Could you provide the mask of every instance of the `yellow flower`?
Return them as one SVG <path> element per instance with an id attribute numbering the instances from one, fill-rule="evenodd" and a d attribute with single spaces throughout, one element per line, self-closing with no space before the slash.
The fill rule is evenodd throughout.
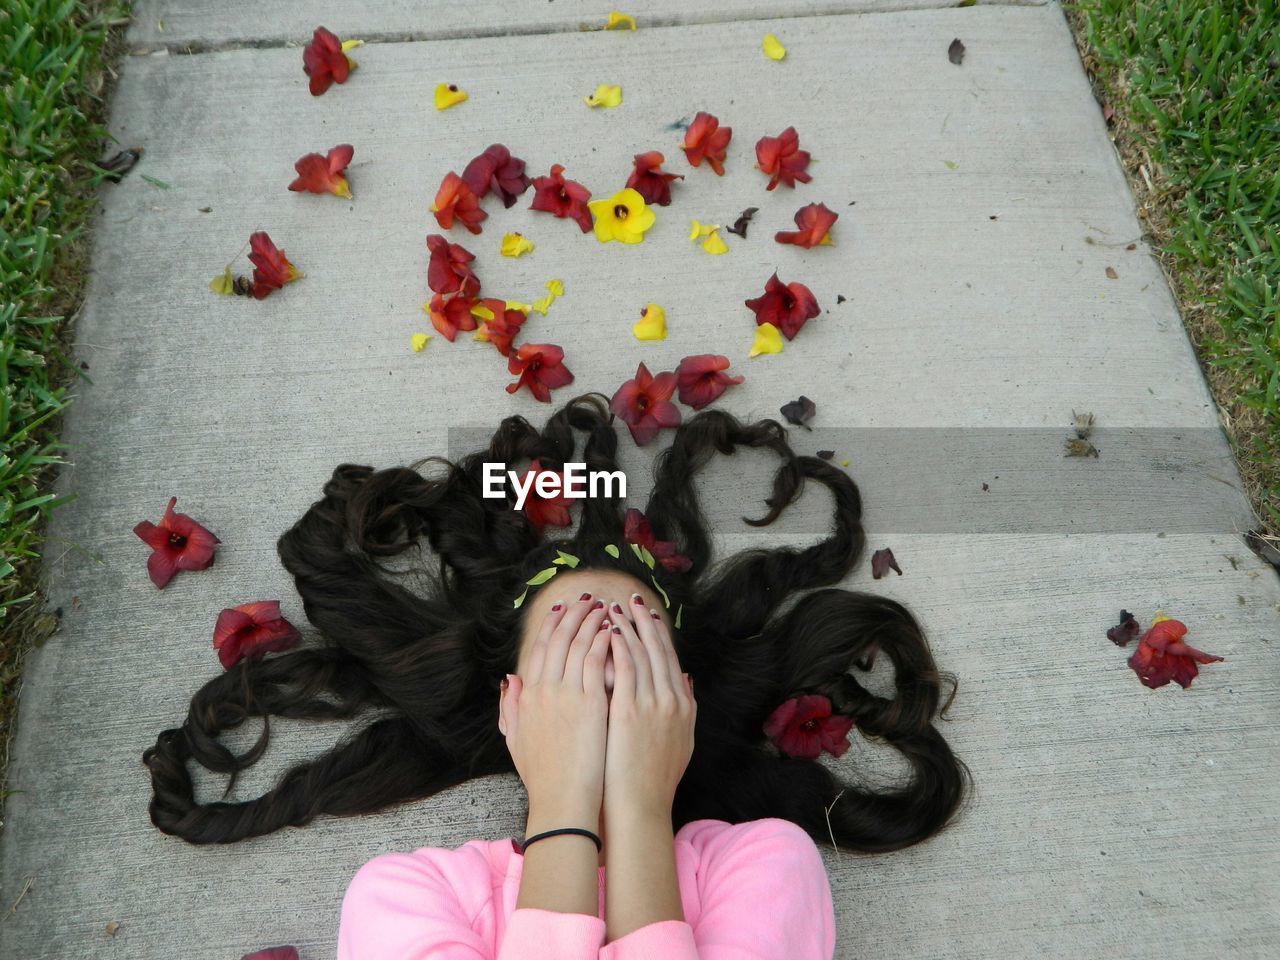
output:
<path id="1" fill-rule="evenodd" d="M 545 284 L 545 288 L 555 297 L 563 296 L 564 292 L 563 282 L 558 279 L 552 279 Z"/>
<path id="2" fill-rule="evenodd" d="M 633 334 L 639 340 L 664 340 L 666 336 L 665 311 L 662 307 L 655 303 L 649 303 L 641 312 L 642 319 L 631 327 Z"/>
<path id="3" fill-rule="evenodd" d="M 624 24 L 631 30 L 636 30 L 635 20 L 632 16 L 616 11 L 611 11 L 604 29 L 609 30 Z"/>
<path id="4" fill-rule="evenodd" d="M 628 187 L 608 198 L 587 202 L 594 218 L 594 229 L 597 239 L 602 243 L 616 240 L 631 244 L 640 243 L 643 239 L 644 232 L 654 224 L 655 213 L 647 206 L 639 191 Z"/>
<path id="5" fill-rule="evenodd" d="M 501 255 L 514 258 L 533 251 L 535 245 L 519 232 L 504 234 L 501 244 Z"/>
<path id="6" fill-rule="evenodd" d="M 786 50 L 783 46 L 773 34 L 766 34 L 762 43 L 762 50 L 767 57 L 773 60 L 778 61 L 784 58 L 786 54 Z"/>
<path id="7" fill-rule="evenodd" d="M 779 329 L 771 323 L 765 323 L 757 326 L 754 342 L 748 357 L 753 358 L 761 354 L 771 354 L 780 352 L 782 348 L 782 339 Z"/>
<path id="8" fill-rule="evenodd" d="M 693 218 L 689 240 L 694 241 L 700 237 L 704 237 L 719 229 L 720 225 L 706 224 L 702 224 L 697 220 Z"/>
<path id="9" fill-rule="evenodd" d="M 421 352 L 425 347 L 428 341 L 433 336 L 428 334 L 419 333 L 412 336 L 412 349 L 416 352 Z"/>
<path id="10" fill-rule="evenodd" d="M 584 97 L 584 102 L 591 107 L 618 107 L 622 101 L 622 92 L 620 86 L 604 84 L 600 84 L 593 95 Z"/>
<path id="11" fill-rule="evenodd" d="M 554 301 L 555 297 L 550 294 L 537 300 L 531 305 L 532 309 L 545 316 L 551 303 Z"/>
<path id="12" fill-rule="evenodd" d="M 212 291 L 221 295 L 232 295 L 234 288 L 234 282 L 230 265 L 227 266 L 224 273 L 217 276 L 210 282 L 209 286 Z"/>
<path id="13" fill-rule="evenodd" d="M 545 284 L 545 288 L 549 291 L 548 295 L 536 301 L 532 304 L 532 309 L 543 315 L 547 315 L 547 310 L 552 302 L 558 297 L 563 295 L 564 289 L 562 280 L 557 279 L 552 279 Z"/>
<path id="14" fill-rule="evenodd" d="M 512 300 L 506 300 L 505 305 L 506 309 L 513 309 L 521 311 L 527 315 L 532 308 L 531 304 L 521 302 Z"/>
<path id="15" fill-rule="evenodd" d="M 455 84 L 440 83 L 435 90 L 434 99 L 436 110 L 441 111 L 468 99 L 468 95 Z"/>
<path id="16" fill-rule="evenodd" d="M 703 243 L 702 247 L 708 254 L 719 255 L 728 252 L 728 248 L 716 230 L 712 230 Z"/>

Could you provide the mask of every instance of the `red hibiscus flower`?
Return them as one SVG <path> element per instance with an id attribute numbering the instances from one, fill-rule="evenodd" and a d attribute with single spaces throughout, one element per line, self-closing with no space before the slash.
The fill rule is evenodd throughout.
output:
<path id="1" fill-rule="evenodd" d="M 459 331 L 474 331 L 477 326 L 476 318 L 471 312 L 471 308 L 477 302 L 472 298 L 459 293 L 447 298 L 436 292 L 429 303 L 429 314 L 433 327 L 452 343 Z"/>
<path id="2" fill-rule="evenodd" d="M 530 391 L 539 401 L 550 403 L 550 389 L 561 387 L 573 381 L 573 375 L 563 364 L 563 349 L 557 346 L 546 344 L 525 344 L 507 358 L 509 373 L 519 374 L 519 379 L 505 388 L 512 395 L 523 385 L 528 387 Z"/>
<path id="3" fill-rule="evenodd" d="M 535 479 L 527 494 L 523 510 L 530 522 L 539 530 L 546 526 L 566 527 L 572 525 L 569 511 L 572 501 L 563 491 L 563 475 L 555 471 L 542 469 L 539 460 L 534 459 L 519 482 L 522 489 L 532 473 Z M 536 478 L 539 474 L 546 474 L 562 477 L 557 487 L 561 492 L 550 498 L 543 498 L 537 493 Z"/>
<path id="4" fill-rule="evenodd" d="M 717 117 L 705 112 L 699 112 L 688 128 L 682 145 L 689 163 L 695 167 L 699 167 L 704 157 L 717 175 L 723 176 L 724 172 L 723 164 L 732 132 L 731 127 L 720 127 Z"/>
<path id="5" fill-rule="evenodd" d="M 268 652 L 284 651 L 295 645 L 301 638 L 300 631 L 280 615 L 279 601 L 258 601 L 222 610 L 215 626 L 213 642 L 223 666 L 228 669 L 242 659 L 258 657 Z"/>
<path id="6" fill-rule="evenodd" d="M 461 178 L 454 172 L 450 171 L 443 180 L 431 209 L 442 229 L 451 229 L 456 218 L 473 234 L 481 234 L 480 222 L 487 218 L 487 213 L 480 208 L 478 198 Z"/>
<path id="7" fill-rule="evenodd" d="M 1128 661 L 1128 665 L 1133 669 L 1144 685 L 1154 689 L 1166 685 L 1172 680 L 1186 689 L 1198 674 L 1197 664 L 1225 661 L 1223 657 L 1206 654 L 1186 644 L 1182 639 L 1187 632 L 1186 624 L 1171 618 L 1157 617 L 1150 628 L 1140 638 L 1138 647 Z"/>
<path id="8" fill-rule="evenodd" d="M 744 381 L 744 376 L 730 376 L 722 372 L 729 367 L 730 361 L 724 355 L 690 355 L 682 359 L 675 372 L 680 401 L 696 410 L 700 410 L 715 400 L 730 386 L 739 384 Z"/>
<path id="9" fill-rule="evenodd" d="M 798 135 L 794 127 L 789 127 L 777 137 L 763 137 L 756 143 L 756 152 L 759 169 L 772 177 L 766 190 L 772 191 L 779 183 L 794 188 L 797 180 L 807 184 L 812 178 L 806 171 L 810 158 L 810 152 L 798 150 Z"/>
<path id="10" fill-rule="evenodd" d="M 304 71 L 310 78 L 309 86 L 311 94 L 317 96 L 323 94 L 333 82 L 346 83 L 350 70 L 350 61 L 341 48 L 342 44 L 338 37 L 323 27 L 318 27 L 314 32 L 312 40 L 303 50 Z"/>
<path id="11" fill-rule="evenodd" d="M 307 153 L 294 164 L 298 177 L 290 184 L 288 189 L 295 192 L 330 193 L 349 199 L 353 198 L 348 183 L 343 174 L 352 158 L 354 150 L 353 145 L 342 144 L 332 148 L 325 157 L 318 153 Z"/>
<path id="12" fill-rule="evenodd" d="M 303 276 L 287 258 L 283 250 L 277 249 L 265 231 L 257 231 L 250 236 L 251 252 L 247 257 L 255 266 L 252 280 L 253 296 L 257 299 L 264 299 L 271 291 Z"/>
<path id="13" fill-rule="evenodd" d="M 809 204 L 798 211 L 794 218 L 799 230 L 790 232 L 782 231 L 775 233 L 775 239 L 778 243 L 792 244 L 806 248 L 811 248 L 817 245 L 831 242 L 828 232 L 838 218 L 838 214 L 830 210 L 823 204 Z"/>
<path id="14" fill-rule="evenodd" d="M 483 153 L 472 159 L 463 172 L 462 178 L 478 199 L 482 199 L 491 188 L 503 201 L 504 207 L 509 208 L 516 202 L 517 197 L 525 192 L 532 182 L 525 172 L 525 161 L 512 156 L 503 144 L 492 144 Z"/>
<path id="15" fill-rule="evenodd" d="M 658 541 L 653 533 L 648 520 L 638 509 L 629 508 L 624 519 L 624 538 L 627 543 L 633 543 L 646 549 L 666 569 L 672 572 L 683 573 L 691 568 L 692 562 L 689 557 L 677 553 L 677 544 L 673 541 Z"/>
<path id="16" fill-rule="evenodd" d="M 214 563 L 214 545 L 221 542 L 216 536 L 186 514 L 173 512 L 177 497 L 171 497 L 159 525 L 145 520 L 135 525 L 133 532 L 153 549 L 147 563 L 149 577 L 158 588 L 163 588 L 179 570 L 204 570 Z"/>
<path id="17" fill-rule="evenodd" d="M 661 152 L 655 150 L 633 156 L 635 167 L 625 186 L 636 189 L 648 204 L 669 205 L 671 201 L 670 183 L 675 179 L 684 179 L 683 175 L 670 174 L 659 169 L 665 158 Z"/>
<path id="18" fill-rule="evenodd" d="M 783 285 L 775 272 L 766 284 L 765 293 L 760 297 L 746 300 L 745 305 L 756 313 L 757 324 L 771 323 L 780 330 L 787 339 L 791 340 L 810 318 L 817 316 L 821 311 L 816 299 L 808 287 L 798 282 Z"/>
<path id="19" fill-rule="evenodd" d="M 478 301 L 493 313 L 493 318 L 482 321 L 480 325 L 480 331 L 496 348 L 503 356 L 510 356 L 513 340 L 518 334 L 527 316 L 522 310 L 506 307 L 504 301 L 495 298 Z"/>
<path id="20" fill-rule="evenodd" d="M 646 445 L 657 436 L 661 428 L 678 426 L 681 421 L 681 412 L 670 399 L 677 386 L 675 373 L 665 372 L 652 376 L 642 361 L 638 367 L 636 376 L 619 387 L 610 402 L 610 409 L 626 423 L 637 445 Z"/>
<path id="21" fill-rule="evenodd" d="M 535 178 L 531 181 L 536 194 L 529 209 L 549 212 L 558 217 L 576 220 L 583 232 L 591 232 L 593 228 L 593 219 L 587 203 L 592 193 L 581 184 L 563 177 L 564 166 L 553 163 L 549 176 Z"/>
<path id="22" fill-rule="evenodd" d="M 299 955 L 295 946 L 279 946 L 258 951 L 242 956 L 241 960 L 299 960 Z"/>
<path id="23" fill-rule="evenodd" d="M 430 289 L 441 294 L 459 292 L 465 296 L 474 297 L 480 292 L 480 280 L 467 264 L 474 260 L 474 255 L 461 246 L 450 242 L 440 234 L 427 235 L 426 241 L 430 254 L 427 281 Z"/>
<path id="24" fill-rule="evenodd" d="M 764 732 L 783 754 L 800 759 L 817 759 L 824 749 L 835 757 L 841 757 L 850 746 L 847 735 L 854 725 L 854 718 L 841 714 L 833 715 L 831 701 L 822 694 L 811 694 L 789 699 L 773 711 L 763 725 Z"/>

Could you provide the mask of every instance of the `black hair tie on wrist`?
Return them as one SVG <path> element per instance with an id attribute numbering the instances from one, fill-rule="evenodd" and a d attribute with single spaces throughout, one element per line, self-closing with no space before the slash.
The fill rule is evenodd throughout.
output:
<path id="1" fill-rule="evenodd" d="M 598 852 L 602 850 L 602 843 L 599 837 L 591 831 L 581 828 L 560 828 L 554 830 L 543 832 L 525 840 L 519 845 L 522 856 L 530 844 L 546 837 L 563 834 L 579 834 L 591 838 L 597 847 Z"/>

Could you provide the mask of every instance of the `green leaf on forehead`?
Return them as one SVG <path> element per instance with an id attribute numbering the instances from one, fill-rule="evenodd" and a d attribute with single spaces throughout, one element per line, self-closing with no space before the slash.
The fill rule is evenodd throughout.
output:
<path id="1" fill-rule="evenodd" d="M 630 543 L 629 545 L 637 558 L 643 561 L 643 556 L 641 552 L 641 548 L 639 544 L 635 543 Z"/>
<path id="2" fill-rule="evenodd" d="M 662 596 L 664 601 L 664 605 L 668 610 L 670 604 L 668 595 L 656 579 L 656 577 L 651 577 L 651 580 L 658 591 Z"/>
<path id="3" fill-rule="evenodd" d="M 681 619 L 683 606 L 681 604 L 678 609 L 674 624 L 677 629 L 681 629 Z"/>
<path id="4" fill-rule="evenodd" d="M 549 580 L 559 572 L 559 567 L 552 566 L 542 570 L 537 573 L 526 582 L 531 586 L 543 584 Z"/>
<path id="5" fill-rule="evenodd" d="M 606 553 L 616 559 L 620 558 L 620 552 L 618 547 L 613 544 L 607 544 L 604 548 Z"/>
<path id="6" fill-rule="evenodd" d="M 640 547 L 640 554 L 641 558 L 651 570 L 655 568 L 655 560 L 650 551 L 642 545 Z"/>
<path id="7" fill-rule="evenodd" d="M 514 601 L 514 608 L 519 608 L 522 604 L 526 597 L 528 592 L 528 588 L 526 586 L 526 590 Z"/>
<path id="8" fill-rule="evenodd" d="M 562 565 L 566 565 L 572 568 L 576 568 L 580 561 L 578 557 L 571 555 L 557 549 L 557 557 L 551 561 L 553 564 Z"/>

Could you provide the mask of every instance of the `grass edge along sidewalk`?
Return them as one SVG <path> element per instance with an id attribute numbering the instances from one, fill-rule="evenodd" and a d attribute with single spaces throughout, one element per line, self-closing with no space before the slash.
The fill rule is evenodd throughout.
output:
<path id="1" fill-rule="evenodd" d="M 1271 29 L 1280 19 L 1280 0 L 1063 0 L 1063 8 L 1136 201 L 1146 240 L 1158 254 L 1232 447 L 1257 526 L 1245 540 L 1261 556 L 1276 565 L 1280 546 L 1280 120 L 1273 106 L 1280 101 L 1280 33 Z"/>
<path id="2" fill-rule="evenodd" d="M 75 499 L 74 494 L 58 500 L 51 491 L 66 445 L 59 442 L 63 412 L 75 400 L 66 396 L 68 387 L 90 376 L 70 364 L 70 322 L 83 300 L 90 244 L 84 230 L 92 218 L 104 172 L 96 166 L 109 140 L 103 124 L 128 21 L 128 0 L 0 0 L 0 189 L 0 419 L 0 740 L 0 830 L 8 787 L 8 762 L 25 655 L 57 630 L 58 613 L 46 611 L 38 582 L 47 520 L 52 510 Z"/>

